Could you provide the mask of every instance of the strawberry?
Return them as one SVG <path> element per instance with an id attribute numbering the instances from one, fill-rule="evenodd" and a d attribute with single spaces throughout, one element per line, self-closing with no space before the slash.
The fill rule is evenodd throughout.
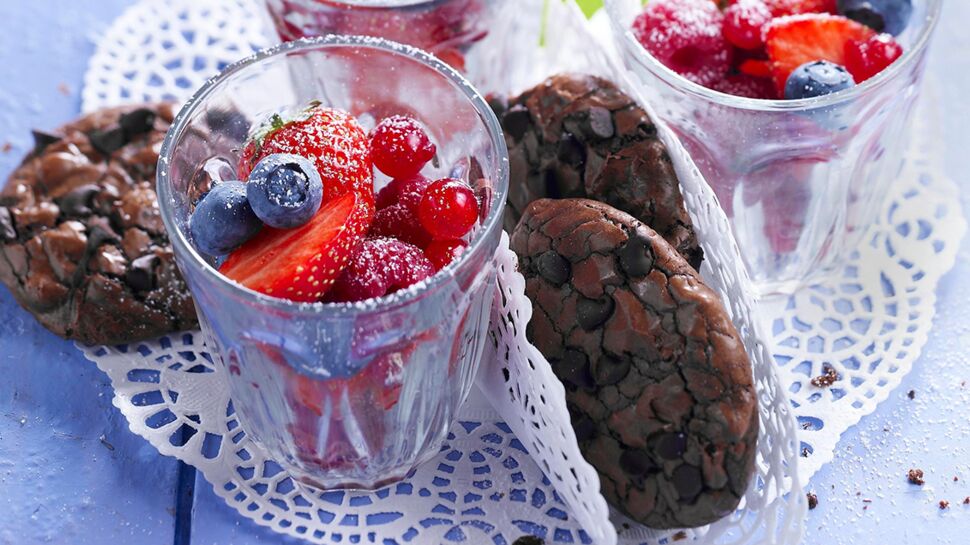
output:
<path id="1" fill-rule="evenodd" d="M 771 62 L 774 81 L 779 94 L 783 94 L 786 81 L 791 72 L 805 63 L 822 60 L 844 66 L 846 46 L 851 41 L 865 41 L 876 34 L 872 29 L 844 17 L 813 13 L 783 17 L 774 20 L 766 27 L 765 34 L 766 49 Z"/>
<path id="2" fill-rule="evenodd" d="M 323 202 L 328 202 L 350 191 L 356 192 L 372 203 L 374 199 L 372 164 L 366 132 L 354 117 L 346 111 L 315 105 L 302 113 L 297 119 L 285 121 L 277 115 L 272 118 L 264 133 L 251 140 L 243 150 L 237 171 L 241 179 L 246 179 L 254 166 L 265 156 L 276 153 L 294 154 L 312 160 L 321 177 L 324 191 Z"/>
<path id="3" fill-rule="evenodd" d="M 284 230 L 265 227 L 255 236 L 231 254 L 218 270 L 227 277 L 255 291 L 300 302 L 318 301 L 329 289 L 345 267 L 353 251 L 365 236 L 373 217 L 373 203 L 356 192 L 347 192 L 331 201 L 325 203 L 309 222 L 297 228 Z"/>

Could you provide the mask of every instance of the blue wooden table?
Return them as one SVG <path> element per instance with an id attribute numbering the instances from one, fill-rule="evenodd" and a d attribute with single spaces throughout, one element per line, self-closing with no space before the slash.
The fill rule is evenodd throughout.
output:
<path id="1" fill-rule="evenodd" d="M 250 523 L 225 506 L 193 470 L 157 454 L 146 442 L 130 433 L 122 416 L 111 404 L 107 379 L 70 344 L 44 331 L 0 288 L 0 545 L 30 545 L 36 543 L 92 544 L 263 545 L 290 542 Z M 938 320 L 923 355 L 901 387 L 879 410 L 843 436 L 835 459 L 809 485 L 819 496 L 820 506 L 809 515 L 805 545 L 970 543 L 970 507 L 961 503 L 970 493 L 970 276 L 970 240 L 966 240 L 955 268 L 941 284 Z M 0 176 L 4 179 L 31 146 L 30 128 L 52 128 L 77 114 L 82 73 L 93 50 L 93 41 L 131 0 L 5 0 L 0 23 Z M 970 212 L 970 54 L 970 1 L 949 0 L 931 58 L 930 73 L 937 81 L 945 107 L 946 167 L 964 189 L 963 208 Z M 923 468 L 928 484 L 920 489 L 906 483 L 905 473 L 911 467 Z M 938 508 L 941 498 L 952 502 L 948 510 Z"/>

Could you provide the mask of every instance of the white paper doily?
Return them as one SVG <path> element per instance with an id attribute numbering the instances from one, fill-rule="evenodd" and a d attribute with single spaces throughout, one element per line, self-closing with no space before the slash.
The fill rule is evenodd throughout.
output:
<path id="1" fill-rule="evenodd" d="M 439 458 L 419 468 L 406 482 L 371 493 L 318 493 L 297 484 L 250 442 L 235 418 L 221 374 L 196 332 L 129 347 L 89 347 L 84 350 L 111 378 L 116 394 L 114 402 L 129 419 L 132 429 L 165 453 L 199 468 L 221 496 L 244 515 L 279 532 L 322 543 L 366 541 L 419 542 L 479 541 L 486 535 L 495 544 L 510 543 L 521 533 L 536 534 L 554 543 L 616 543 L 617 537 L 594 470 L 582 458 L 570 426 L 562 388 L 546 361 L 524 339 L 525 325 L 532 311 L 506 241 L 499 253 L 501 295 L 494 300 L 492 326 L 494 349 L 486 358 L 480 385 L 499 410 L 500 416 L 479 402 L 463 407 L 456 430 Z M 726 218 L 678 143 L 661 127 L 684 185 L 689 210 L 694 217 L 708 258 L 703 272 L 709 283 L 729 303 L 754 365 L 762 418 L 756 478 L 738 511 L 719 523 L 679 535 L 677 531 L 657 532 L 643 529 L 613 514 L 623 544 L 667 543 L 684 537 L 707 543 L 761 543 L 799 540 L 805 508 L 796 473 L 797 443 L 791 411 L 762 340 L 767 338 L 751 315 L 752 301 L 733 240 L 728 234 Z M 574 37 L 568 44 L 549 40 L 545 49 L 526 37 L 538 35 L 543 4 L 536 0 L 512 17 L 507 35 L 491 37 L 525 49 L 536 58 L 522 77 L 538 80 L 560 69 L 582 67 L 618 80 L 623 78 L 597 51 L 563 55 L 585 43 L 586 24 L 571 5 L 550 4 L 547 23 L 567 31 L 557 35 Z M 162 26 L 167 33 L 192 22 L 192 17 L 176 16 Z M 160 95 L 182 100 L 189 95 L 180 88 L 165 89 Z M 145 33 L 145 26 L 134 29 L 114 29 L 110 35 Z M 95 98 L 85 104 L 86 110 L 113 103 Z M 183 56 L 199 55 L 198 48 L 186 42 Z M 135 73 L 135 77 L 160 77 L 153 69 Z M 146 20 L 128 13 L 119 24 Z M 102 65 L 93 63 L 91 79 L 104 80 L 96 74 Z M 199 0 L 193 9 L 206 10 L 207 2 Z M 123 97 L 131 92 L 91 96 Z M 132 79 L 113 79 L 122 86 Z M 142 2 L 131 10 L 147 9 Z"/>
<path id="2" fill-rule="evenodd" d="M 394 539 L 400 542 L 472 542 L 511 543 L 521 533 L 537 534 L 554 543 L 613 543 L 596 474 L 580 457 L 562 400 L 562 388 L 542 358 L 521 339 L 531 309 L 523 303 L 521 277 L 513 273 L 514 256 L 505 250 L 501 278 L 506 297 L 496 299 L 492 329 L 500 346 L 485 358 L 482 387 L 493 395 L 509 391 L 500 371 L 502 346 L 513 347 L 508 364 L 518 394 L 496 414 L 479 399 L 463 409 L 452 436 L 438 459 L 418 469 L 405 483 L 367 494 L 314 494 L 297 486 L 251 444 L 228 409 L 228 391 L 198 335 L 175 336 L 131 347 L 84 349 L 112 377 L 116 400 L 132 427 L 165 454 L 175 456 L 199 468 L 221 496 L 243 514 L 278 531 L 322 543 Z M 759 444 L 759 476 L 737 514 L 711 527 L 687 535 L 705 543 L 796 543 L 805 506 L 802 494 L 782 495 L 800 482 L 789 473 L 797 466 L 802 482 L 832 457 L 839 435 L 889 395 L 918 356 L 932 321 L 935 288 L 940 276 L 952 267 L 959 240 L 966 228 L 952 182 L 940 175 L 930 152 L 933 138 L 913 138 L 928 144 L 911 152 L 907 168 L 873 237 L 831 285 L 804 290 L 788 301 L 754 304 L 724 217 L 680 145 L 663 130 L 684 185 L 686 199 L 709 258 L 702 274 L 730 305 L 756 367 L 763 429 Z M 89 68 L 82 97 L 84 111 L 122 102 L 165 98 L 184 99 L 220 67 L 264 43 L 258 10 L 249 0 L 176 0 L 160 10 L 152 0 L 144 0 L 129 10 L 105 35 Z M 533 47 L 526 56 L 520 39 L 494 34 L 488 38 L 505 42 L 522 61 L 495 80 L 519 90 L 557 69 L 587 70 L 622 79 L 591 47 L 585 29 L 568 6 L 552 2 L 545 48 Z M 525 9 L 503 25 L 513 37 L 536 31 L 539 10 Z M 666 543 L 678 537 L 675 532 L 621 531 L 621 543 Z M 843 377 L 832 389 L 817 389 L 808 383 L 829 364 Z M 205 35 L 207 29 L 236 44 L 224 48 L 185 37 Z M 782 379 L 779 383 L 762 339 L 768 341 Z M 796 434 L 786 394 L 790 397 L 801 425 Z M 496 56 L 510 53 L 495 46 Z"/>

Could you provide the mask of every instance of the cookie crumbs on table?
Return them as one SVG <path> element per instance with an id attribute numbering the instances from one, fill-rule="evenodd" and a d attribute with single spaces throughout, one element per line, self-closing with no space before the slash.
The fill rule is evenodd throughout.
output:
<path id="1" fill-rule="evenodd" d="M 684 531 L 679 531 L 672 536 L 672 541 L 676 542 L 678 541 L 682 541 L 687 539 L 687 533 Z"/>
<path id="2" fill-rule="evenodd" d="M 924 478 L 924 473 L 921 469 L 913 468 L 908 471 L 907 476 L 909 483 L 916 485 L 922 486 L 925 482 Z"/>
<path id="3" fill-rule="evenodd" d="M 949 501 L 945 500 L 940 500 L 939 503 L 939 509 L 941 510 L 945 510 L 949 508 Z"/>
<path id="4" fill-rule="evenodd" d="M 823 369 L 823 374 L 814 378 L 810 381 L 812 385 L 818 388 L 826 388 L 831 386 L 840 379 L 840 378 L 837 372 L 833 367 L 826 365 Z"/>
<path id="5" fill-rule="evenodd" d="M 970 495 L 963 500 L 963 504 L 966 505 L 970 505 Z"/>
<path id="6" fill-rule="evenodd" d="M 808 509 L 813 510 L 817 507 L 819 502 L 816 494 L 811 492 L 806 494 L 808 505 Z"/>
<path id="7" fill-rule="evenodd" d="M 909 390 L 907 394 L 908 399 L 913 400 L 915 397 L 915 390 Z"/>

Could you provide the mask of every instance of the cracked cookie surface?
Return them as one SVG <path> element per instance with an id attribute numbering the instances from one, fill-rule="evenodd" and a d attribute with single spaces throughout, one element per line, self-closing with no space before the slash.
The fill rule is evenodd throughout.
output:
<path id="1" fill-rule="evenodd" d="M 155 175 L 160 145 L 175 115 L 171 104 L 155 104 L 105 109 L 89 114 L 50 133 L 35 132 L 35 149 L 12 174 L 0 196 L 0 280 L 10 289 L 17 301 L 51 331 L 63 337 L 91 344 L 127 343 L 198 326 L 194 306 L 176 265 L 155 196 Z"/>
<path id="2" fill-rule="evenodd" d="M 534 311 L 526 333 L 565 385 L 567 404 L 581 450 L 600 475 L 602 491 L 608 501 L 639 522 L 654 528 L 698 527 L 713 522 L 732 512 L 745 492 L 754 469 L 759 422 L 750 363 L 739 336 L 719 298 L 664 238 L 631 216 L 602 203 L 583 199 L 540 199 L 527 207 L 511 239 Z"/>
<path id="3" fill-rule="evenodd" d="M 510 155 L 510 185 L 505 227 L 511 233 L 528 204 L 538 198 L 590 198 L 609 204 L 632 215 L 659 233 L 679 251 L 693 268 L 698 269 L 703 259 L 703 253 L 686 209 L 673 163 L 646 111 L 608 80 L 588 75 L 563 74 L 554 76 L 510 101 L 500 114 Z"/>

